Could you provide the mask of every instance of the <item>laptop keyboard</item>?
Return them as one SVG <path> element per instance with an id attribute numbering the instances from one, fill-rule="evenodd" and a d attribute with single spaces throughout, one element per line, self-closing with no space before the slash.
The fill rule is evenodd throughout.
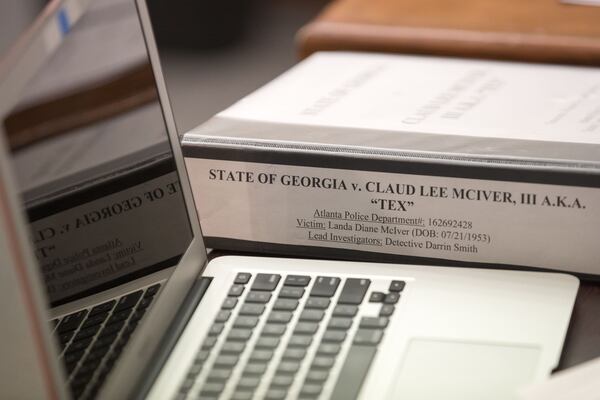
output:
<path id="1" fill-rule="evenodd" d="M 145 289 L 139 290 L 88 309 L 84 309 L 54 320 L 50 322 L 55 334 L 58 338 L 62 349 L 61 356 L 68 376 L 69 384 L 73 398 L 94 398 L 109 372 L 160 288 L 160 284 L 156 284 Z"/>
<path id="2" fill-rule="evenodd" d="M 179 388 L 178 399 L 219 399 L 226 390 L 234 400 L 253 399 L 260 386 L 266 400 L 279 400 L 288 398 L 318 398 L 327 385 L 332 386 L 331 399 L 356 399 L 387 327 L 405 285 L 404 281 L 390 280 L 388 291 L 371 291 L 368 297 L 370 279 L 321 276 L 313 278 L 303 275 L 256 274 L 253 280 L 251 273 L 238 273 L 203 343 Z M 370 310 L 377 310 L 374 315 L 356 317 L 364 303 L 380 303 L 369 305 Z M 329 377 L 337 364 L 341 367 L 336 377 Z M 289 391 L 295 382 L 301 382 L 294 393 Z"/>

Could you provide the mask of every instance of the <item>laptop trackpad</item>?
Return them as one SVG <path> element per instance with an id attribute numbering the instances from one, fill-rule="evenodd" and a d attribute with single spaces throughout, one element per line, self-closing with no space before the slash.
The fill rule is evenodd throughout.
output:
<path id="1" fill-rule="evenodd" d="M 404 360 L 399 370 L 398 379 L 393 392 L 393 399 L 414 400 L 429 400 L 433 399 L 456 400 L 504 400 L 517 399 L 516 389 L 532 381 L 541 351 L 538 347 L 504 344 L 473 342 L 458 342 L 424 339 L 413 339 L 409 344 Z"/>

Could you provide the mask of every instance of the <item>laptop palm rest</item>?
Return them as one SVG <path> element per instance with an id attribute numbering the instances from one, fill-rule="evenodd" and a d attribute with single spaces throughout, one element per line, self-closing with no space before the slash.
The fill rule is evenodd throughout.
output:
<path id="1" fill-rule="evenodd" d="M 398 379 L 390 398 L 408 400 L 427 400 L 434 399 L 457 400 L 505 400 L 516 399 L 516 389 L 532 380 L 541 354 L 540 347 L 498 343 L 466 342 L 424 339 L 415 339 L 410 342 L 398 374 Z"/>

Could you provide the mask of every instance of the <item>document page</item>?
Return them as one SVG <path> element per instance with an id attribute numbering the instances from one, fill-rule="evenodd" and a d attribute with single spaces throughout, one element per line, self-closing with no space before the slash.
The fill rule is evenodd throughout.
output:
<path id="1" fill-rule="evenodd" d="M 475 137 L 600 144 L 600 70 L 591 68 L 446 58 L 350 53 L 318 53 L 217 116 L 224 118 L 297 125 L 383 130 L 401 133 L 418 133 Z"/>

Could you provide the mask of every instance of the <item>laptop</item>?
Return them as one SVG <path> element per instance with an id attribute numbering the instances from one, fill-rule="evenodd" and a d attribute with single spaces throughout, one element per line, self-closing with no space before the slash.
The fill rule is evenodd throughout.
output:
<path id="1" fill-rule="evenodd" d="M 281 399 L 309 398 L 314 399 L 516 399 L 517 388 L 546 378 L 558 364 L 578 287 L 576 277 L 558 273 L 263 257 L 222 256 L 208 260 L 196 211 L 190 188 L 145 0 L 59 0 L 51 3 L 0 65 L 0 109 L 3 121 L 1 197 L 3 262 L 11 267 L 3 275 L 2 315 L 15 322 L 2 333 L 12 343 L 3 343 L 2 396 L 14 398 Z M 86 94 L 109 88 L 123 76 L 143 83 L 128 91 L 106 90 L 106 102 L 88 104 Z M 151 91 L 147 86 L 147 65 L 151 65 Z M 119 40 L 111 44 L 108 34 L 117 32 Z M 139 54 L 129 46 L 137 42 L 143 46 Z M 91 53 L 84 37 L 95 39 Z M 84 64 L 86 71 L 69 69 Z"/>

